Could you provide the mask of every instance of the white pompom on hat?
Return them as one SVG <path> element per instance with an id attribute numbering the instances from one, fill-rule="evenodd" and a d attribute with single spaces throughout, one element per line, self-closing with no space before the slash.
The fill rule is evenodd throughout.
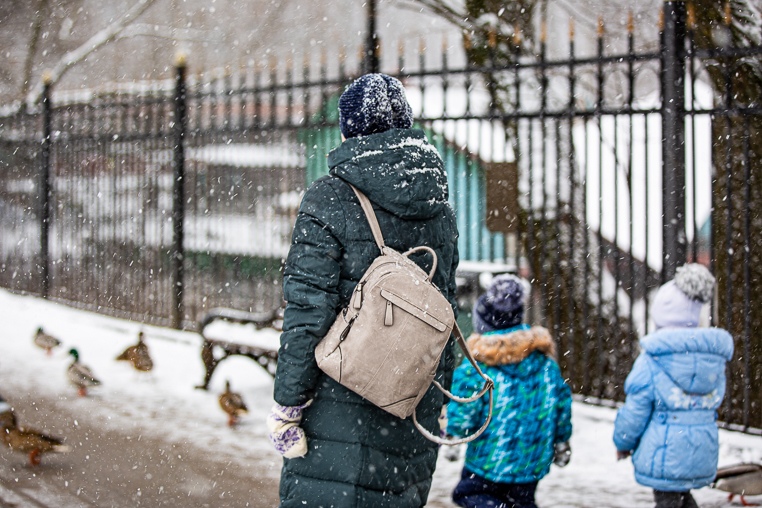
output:
<path id="1" fill-rule="evenodd" d="M 674 280 L 678 288 L 690 298 L 708 304 L 711 300 L 714 292 L 715 278 L 705 266 L 697 263 L 690 263 L 677 268 Z"/>
<path id="2" fill-rule="evenodd" d="M 678 268 L 674 279 L 664 284 L 658 291 L 652 305 L 652 318 L 657 328 L 674 327 L 698 327 L 703 306 L 711 300 L 714 289 L 715 279 L 706 267 L 695 263 L 691 263 Z"/>

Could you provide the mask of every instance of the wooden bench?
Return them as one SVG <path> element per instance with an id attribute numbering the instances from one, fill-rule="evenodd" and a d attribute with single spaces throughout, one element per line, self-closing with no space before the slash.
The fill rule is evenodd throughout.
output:
<path id="1" fill-rule="evenodd" d="M 254 313 L 227 308 L 213 308 L 204 316 L 199 325 L 199 332 L 203 339 L 201 355 L 205 368 L 205 376 L 202 384 L 196 388 L 206 389 L 215 370 L 221 361 L 232 355 L 242 355 L 252 359 L 274 377 L 276 369 L 278 356 L 277 348 L 242 343 L 232 339 L 212 338 L 206 334 L 206 327 L 216 321 L 221 320 L 244 325 L 253 324 L 256 329 L 271 328 L 281 332 L 283 311 L 283 307 L 273 311 L 261 313 Z M 484 288 L 480 286 L 479 278 L 482 273 L 488 273 L 493 276 L 502 273 L 517 273 L 512 265 L 503 265 L 468 262 L 462 261 L 459 267 L 456 279 L 459 305 L 464 308 L 471 309 Z M 461 324 L 463 330 L 468 330 L 471 325 Z M 215 358 L 215 350 L 220 354 Z"/>
<path id="2" fill-rule="evenodd" d="M 207 389 L 212 375 L 220 362 L 232 355 L 242 355 L 252 359 L 274 377 L 277 363 L 278 354 L 276 349 L 257 346 L 241 343 L 234 340 L 221 338 L 212 338 L 207 336 L 206 328 L 215 321 L 224 321 L 243 325 L 252 324 L 258 330 L 269 327 L 279 331 L 282 324 L 282 309 L 261 313 L 254 313 L 227 308 L 213 308 L 202 319 L 199 326 L 199 332 L 203 339 L 201 356 L 205 369 L 204 382 L 196 387 L 200 389 Z M 215 351 L 219 353 L 215 358 Z"/>

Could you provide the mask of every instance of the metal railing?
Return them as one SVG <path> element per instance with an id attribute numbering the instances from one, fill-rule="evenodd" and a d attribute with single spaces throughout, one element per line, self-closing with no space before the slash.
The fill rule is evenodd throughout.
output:
<path id="1" fill-rule="evenodd" d="M 549 59 L 544 38 L 529 55 L 515 39 L 497 37 L 484 48 L 487 58 L 471 59 L 468 45 L 455 66 L 451 50 L 443 49 L 437 60 L 421 48 L 412 60 L 401 46 L 396 69 L 381 69 L 403 80 L 417 120 L 443 155 L 461 234 L 460 247 L 462 259 L 514 265 L 534 283 L 529 312 L 531 320 L 549 327 L 559 343 L 559 361 L 575 392 L 595 401 L 622 401 L 624 380 L 638 351 L 637 340 L 652 329 L 648 309 L 653 292 L 685 260 L 707 263 L 719 280 L 713 323 L 728 329 L 736 340 L 736 354 L 728 371 L 728 393 L 721 414 L 724 425 L 753 433 L 762 428 L 762 341 L 753 331 L 762 329 L 759 242 L 762 225 L 753 210 L 762 204 L 759 171 L 762 154 L 759 67 L 761 47 L 703 47 L 683 2 L 667 2 L 658 50 L 638 50 L 631 26 L 623 44 L 610 44 L 602 24 L 591 50 L 582 56 L 572 36 L 565 58 Z M 188 75 L 184 62 L 178 63 L 175 81 L 126 86 L 119 92 L 72 99 L 47 91 L 39 109 L 0 118 L 0 285 L 98 311 L 164 325 L 191 327 L 211 307 L 229 307 L 256 312 L 278 308 L 281 297 L 280 265 L 288 249 L 293 222 L 305 184 L 327 171 L 324 155 L 338 143 L 336 98 L 356 74 L 341 56 L 336 62 L 306 60 L 302 66 L 274 61 L 222 75 Z M 486 188 L 499 168 L 517 168 L 519 203 L 485 203 Z M 511 215 L 512 226 L 500 231 L 488 231 L 486 213 Z"/>

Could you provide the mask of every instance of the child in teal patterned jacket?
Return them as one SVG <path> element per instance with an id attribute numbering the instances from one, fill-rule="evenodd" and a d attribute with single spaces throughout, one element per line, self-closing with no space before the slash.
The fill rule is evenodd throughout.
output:
<path id="1" fill-rule="evenodd" d="M 555 344 L 547 329 L 523 324 L 524 304 L 527 282 L 512 275 L 501 275 L 494 279 L 485 295 L 479 298 L 473 314 L 475 333 L 468 339 L 468 346 L 482 369 L 495 383 L 494 409 L 492 422 L 483 434 L 468 445 L 462 477 L 452 496 L 457 505 L 468 508 L 474 507 L 535 508 L 535 492 L 538 481 L 548 473 L 552 462 L 562 467 L 568 463 L 571 451 L 568 442 L 571 435 L 571 393 L 554 358 L 556 354 Z M 486 415 L 488 402 L 482 400 L 468 404 L 449 404 L 447 433 L 457 437 L 465 436 L 478 428 Z M 470 395 L 481 387 L 480 377 L 468 362 L 464 362 L 453 374 L 453 394 Z"/>

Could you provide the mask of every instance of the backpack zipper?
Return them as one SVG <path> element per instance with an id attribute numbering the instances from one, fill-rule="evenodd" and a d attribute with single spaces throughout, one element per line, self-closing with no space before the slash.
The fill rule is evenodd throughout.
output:
<path id="1" fill-rule="evenodd" d="M 355 289 L 355 294 L 353 298 L 353 308 L 360 309 L 362 305 L 362 298 L 363 300 L 362 292 L 364 281 L 359 281 Z"/>

